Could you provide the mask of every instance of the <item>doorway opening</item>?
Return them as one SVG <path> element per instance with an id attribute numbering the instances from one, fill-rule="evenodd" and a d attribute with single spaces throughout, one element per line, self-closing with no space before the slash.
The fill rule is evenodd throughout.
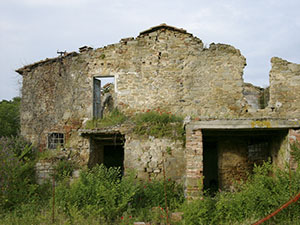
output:
<path id="1" fill-rule="evenodd" d="M 203 186 L 204 190 L 208 191 L 208 193 L 212 195 L 216 193 L 217 192 L 219 187 L 218 176 L 218 153 L 217 142 L 209 141 L 205 141 L 204 139 L 203 146 L 203 176 L 204 174 Z"/>
<path id="2" fill-rule="evenodd" d="M 119 167 L 123 175 L 124 167 L 124 136 L 118 133 L 114 133 L 116 134 L 108 134 L 94 135 L 94 136 L 90 138 L 90 151 L 89 162 L 88 164 L 90 168 L 98 164 L 103 164 L 108 168 L 113 167 Z"/>
<path id="3" fill-rule="evenodd" d="M 102 77 L 94 77 L 93 80 L 93 117 L 96 118 L 103 118 L 103 116 L 105 108 L 108 108 L 109 111 L 111 111 L 113 107 L 113 98 L 112 93 L 114 92 L 115 86 L 115 77 L 113 76 L 106 76 Z"/>
<path id="4" fill-rule="evenodd" d="M 123 145 L 105 145 L 103 149 L 104 153 L 103 154 L 103 163 L 107 168 L 114 167 L 119 167 L 123 172 L 124 168 L 124 164 L 123 166 L 124 158 L 124 149 Z"/>

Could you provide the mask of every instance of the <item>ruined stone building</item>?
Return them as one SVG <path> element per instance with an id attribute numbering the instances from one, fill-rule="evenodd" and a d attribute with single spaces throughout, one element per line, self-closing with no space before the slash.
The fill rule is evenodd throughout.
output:
<path id="1" fill-rule="evenodd" d="M 282 168 L 293 163 L 290 154 L 291 144 L 300 138 L 300 65 L 275 57 L 271 59 L 272 68 L 270 72 L 270 88 L 263 89 L 243 82 L 243 70 L 246 65 L 246 60 L 239 50 L 229 45 L 212 43 L 208 48 L 204 47 L 202 41 L 185 30 L 163 24 L 143 31 L 135 38 L 124 38 L 118 43 L 95 49 L 85 47 L 79 48 L 79 53 L 73 52 L 25 66 L 16 71 L 23 76 L 21 121 L 21 134 L 37 146 L 40 150 L 53 149 L 60 145 L 81 165 L 92 165 L 99 163 L 122 166 L 126 170 L 134 167 L 139 178 L 146 179 L 152 176 L 162 176 L 163 157 L 167 176 L 184 183 L 188 194 L 192 195 L 198 188 L 199 181 L 204 177 L 204 187 L 216 186 L 222 189 L 230 188 L 233 180 L 244 179 L 255 163 L 270 158 L 272 163 Z M 142 137 L 135 136 L 123 125 L 103 128 L 85 129 L 87 121 L 101 116 L 113 107 L 129 116 L 148 110 L 160 109 L 185 117 L 185 142 L 168 138 Z M 109 95 L 103 94 L 106 87 L 112 88 Z M 171 150 L 171 154 L 163 155 L 167 148 Z M 113 87 L 109 85 L 103 86 L 106 82 L 114 83 Z"/>

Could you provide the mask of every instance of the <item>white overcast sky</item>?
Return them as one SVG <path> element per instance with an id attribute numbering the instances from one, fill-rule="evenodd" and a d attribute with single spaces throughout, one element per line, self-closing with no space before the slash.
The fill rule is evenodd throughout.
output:
<path id="1" fill-rule="evenodd" d="M 56 51 L 78 51 L 79 47 L 86 45 L 96 48 L 119 42 L 120 38 L 135 37 L 142 31 L 159 24 L 163 23 L 185 29 L 202 40 L 208 46 L 211 42 L 230 44 L 239 49 L 247 60 L 247 65 L 244 71 L 244 80 L 260 86 L 267 86 L 270 67 L 270 57 L 277 56 L 292 62 L 300 63 L 300 0 L 294 0 L 156 0 L 41 0 L 0 0 L 0 100 L 4 99 L 8 100 L 19 95 L 21 77 L 14 70 L 25 65 L 47 58 L 56 57 Z"/>

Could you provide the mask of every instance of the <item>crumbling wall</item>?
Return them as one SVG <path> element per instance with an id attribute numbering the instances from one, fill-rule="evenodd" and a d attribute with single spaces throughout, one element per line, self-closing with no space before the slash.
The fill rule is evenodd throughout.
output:
<path id="1" fill-rule="evenodd" d="M 92 104 L 91 78 L 85 76 L 87 67 L 87 55 L 70 54 L 64 57 L 36 63 L 32 65 L 29 71 L 25 69 L 21 72 L 23 76 L 22 101 L 21 112 L 21 134 L 36 145 L 39 146 L 40 152 L 47 147 L 47 139 L 48 133 L 53 132 L 64 133 L 66 146 L 78 151 L 78 154 L 82 154 L 80 150 L 81 146 L 88 144 L 79 137 L 76 131 L 82 126 L 82 122 L 91 116 Z"/>
<path id="2" fill-rule="evenodd" d="M 123 39 L 118 43 L 94 50 L 87 48 L 81 49 L 81 53 L 71 53 L 61 57 L 46 60 L 27 66 L 17 71 L 23 75 L 23 85 L 21 119 L 22 134 L 27 138 L 39 146 L 41 150 L 46 147 L 48 132 L 64 132 L 68 143 L 72 131 L 73 144 L 81 142 L 80 137 L 75 134 L 77 129 L 82 128 L 85 121 L 92 118 L 93 102 L 93 77 L 104 76 L 114 76 L 116 81 L 113 104 L 128 115 L 145 110 L 159 108 L 176 114 L 207 117 L 217 117 L 224 118 L 238 117 L 244 114 L 246 102 L 243 97 L 243 84 L 242 73 L 246 62 L 240 51 L 229 45 L 217 44 L 211 44 L 209 48 L 204 48 L 201 40 L 183 30 L 163 26 L 147 32 L 143 32 L 136 38 Z"/>
<path id="3" fill-rule="evenodd" d="M 171 178 L 179 182 L 183 182 L 185 175 L 186 162 L 185 159 L 185 152 L 182 141 L 176 141 L 166 138 L 155 138 L 150 136 L 149 138 L 134 136 L 136 135 L 126 135 L 126 141 L 124 147 L 124 151 L 125 155 L 124 162 L 125 171 L 132 169 L 136 170 L 138 178 L 146 180 L 153 178 L 163 178 L 163 167 L 165 167 L 165 173 L 167 178 Z"/>
<path id="4" fill-rule="evenodd" d="M 244 83 L 243 88 L 243 94 L 249 106 L 248 110 L 250 113 L 255 112 L 260 109 L 264 109 L 268 104 L 269 100 L 269 88 L 263 88 L 255 86 L 249 83 Z"/>
<path id="5" fill-rule="evenodd" d="M 300 150 L 300 129 L 297 130 L 291 129 L 290 128 L 288 136 L 289 144 L 289 150 L 291 151 L 295 151 L 296 149 Z M 291 169 L 295 169 L 294 170 L 298 168 L 298 164 L 296 160 L 294 158 L 292 154 L 291 153 L 290 160 L 291 160 L 290 163 Z"/>
<path id="6" fill-rule="evenodd" d="M 272 68 L 270 74 L 270 97 L 269 110 L 271 111 L 271 115 L 284 118 L 299 118 L 300 116 L 300 65 L 298 64 L 291 63 L 287 61 L 276 57 L 271 58 Z"/>
<path id="7" fill-rule="evenodd" d="M 211 44 L 209 49 L 203 48 L 202 41 L 188 33 L 164 29 L 160 29 L 149 33 L 142 34 L 135 39 L 124 39 L 119 43 L 95 50 L 92 54 L 89 66 L 89 76 L 102 75 L 112 75 L 116 77 L 116 105 L 125 112 L 130 113 L 150 109 L 160 108 L 177 114 L 190 115 L 200 115 L 210 117 L 237 117 L 245 112 L 243 110 L 246 103 L 243 98 L 242 89 L 243 82 L 242 75 L 245 64 L 245 59 L 240 53 L 240 51 L 229 45 L 217 44 Z"/>

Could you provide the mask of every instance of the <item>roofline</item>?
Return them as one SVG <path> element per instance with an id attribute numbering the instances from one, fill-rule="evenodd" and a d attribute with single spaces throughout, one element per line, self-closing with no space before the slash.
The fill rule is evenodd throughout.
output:
<path id="1" fill-rule="evenodd" d="M 22 67 L 14 71 L 16 72 L 20 74 L 20 75 L 24 75 L 24 73 L 28 72 L 37 67 L 41 65 L 47 64 L 48 63 L 52 63 L 58 61 L 60 59 L 64 58 L 71 57 L 79 55 L 79 53 L 75 52 L 72 52 L 68 53 L 64 54 L 66 55 L 56 57 L 54 58 L 47 58 L 44 60 L 39 61 Z"/>
<path id="2" fill-rule="evenodd" d="M 166 23 L 162 23 L 162 24 L 155 26 L 152 27 L 148 29 L 141 32 L 140 33 L 139 35 L 144 35 L 158 30 L 165 29 L 175 31 L 186 34 L 191 34 L 189 33 L 185 30 L 183 28 L 179 28 L 172 26 L 167 25 Z"/>

